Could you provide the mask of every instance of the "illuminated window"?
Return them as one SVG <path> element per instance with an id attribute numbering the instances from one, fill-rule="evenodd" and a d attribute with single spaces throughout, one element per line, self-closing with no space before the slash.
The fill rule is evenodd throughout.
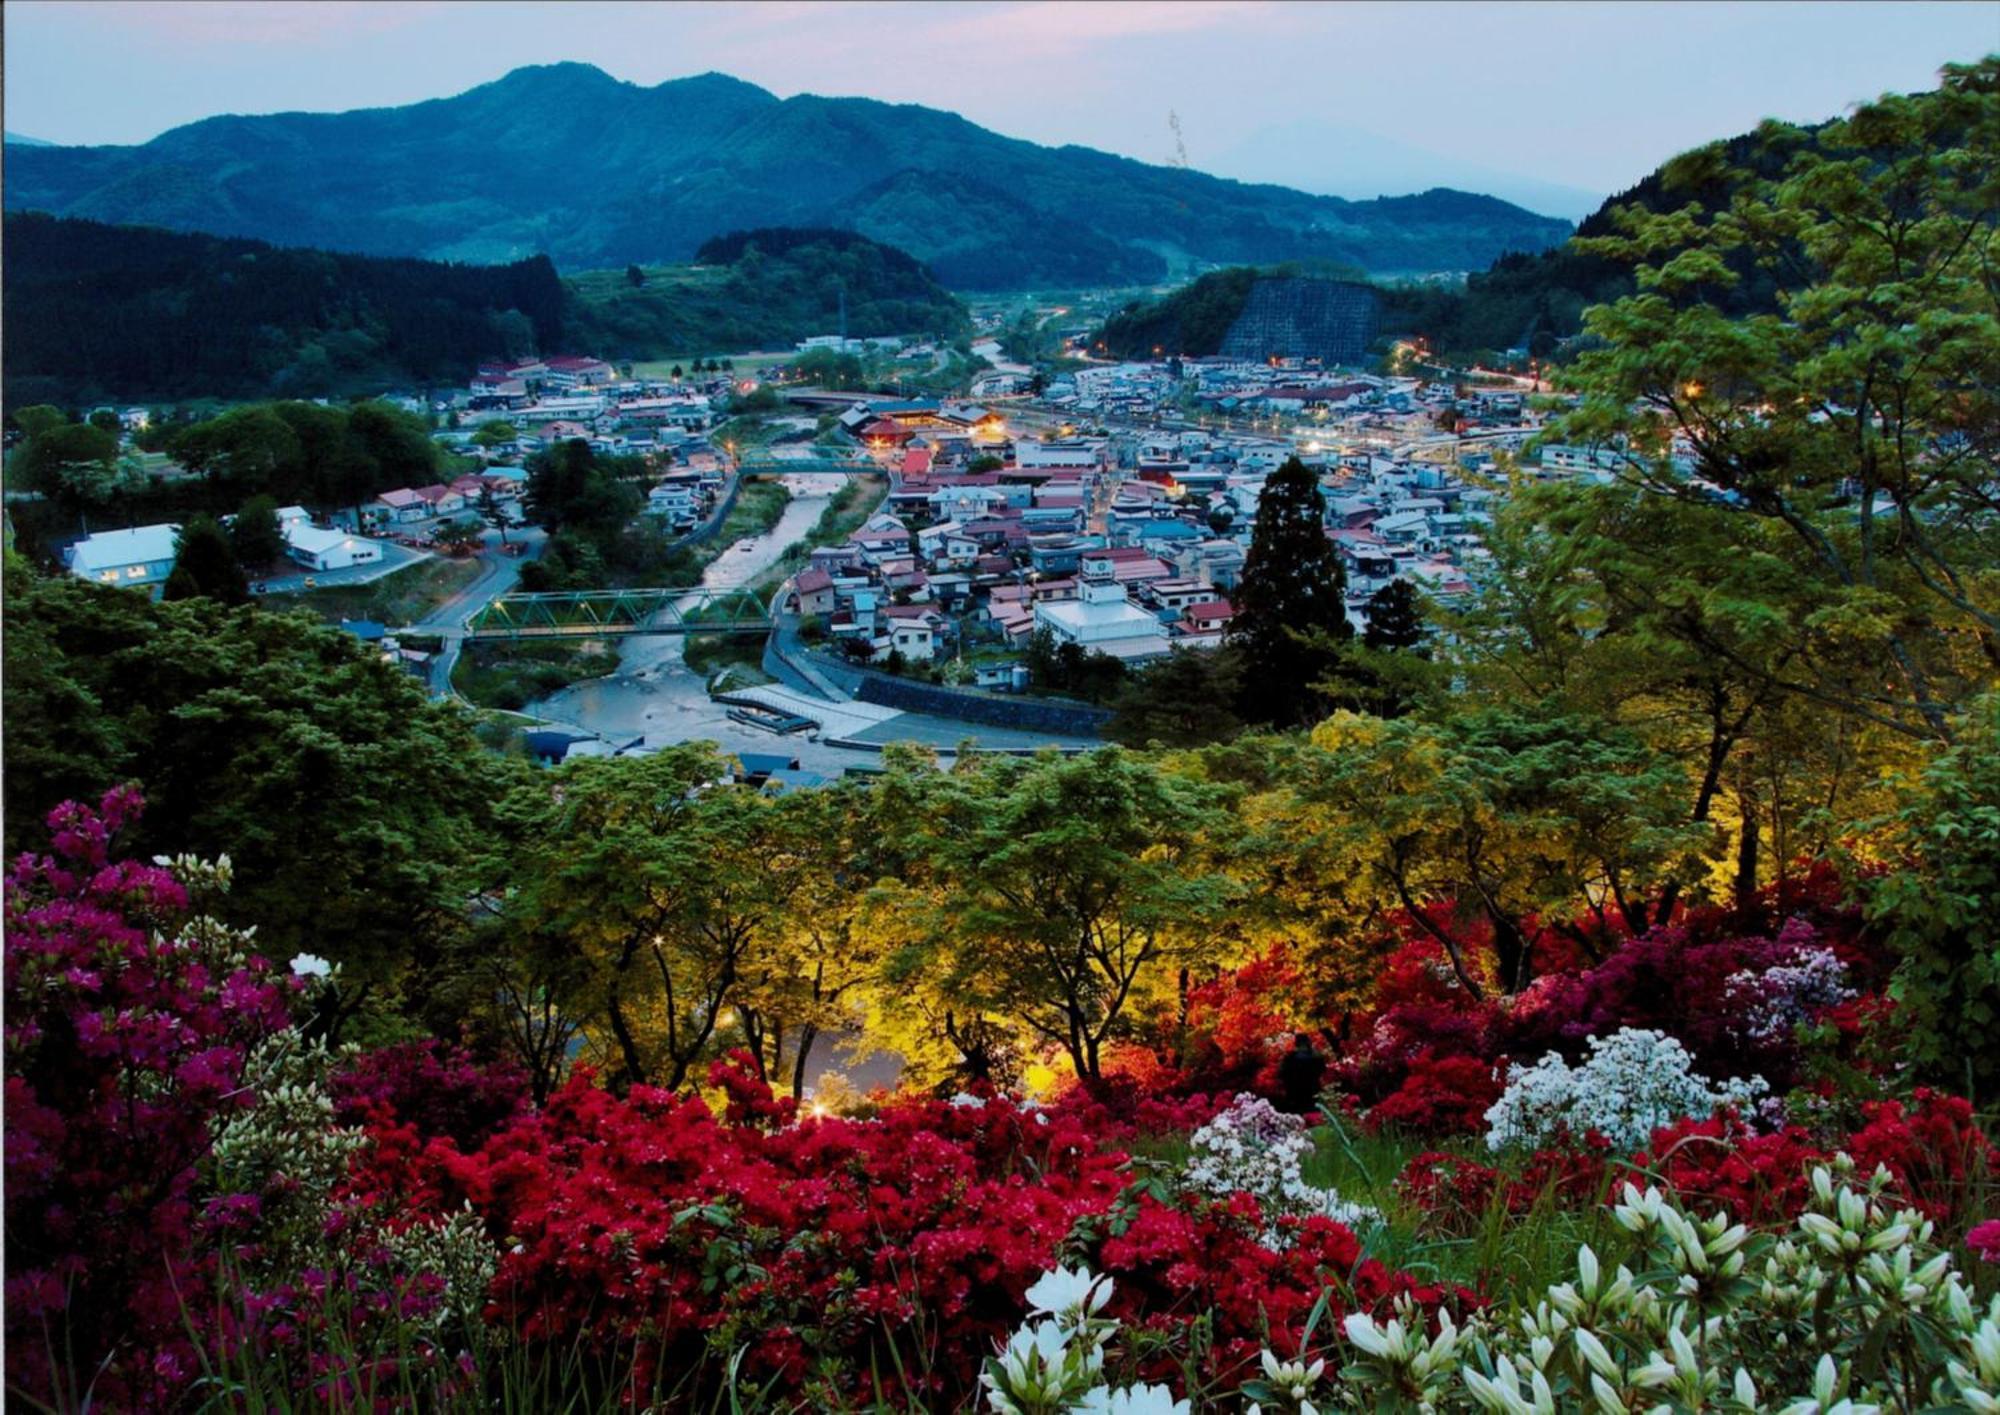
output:
<path id="1" fill-rule="evenodd" d="M 127 579 L 140 579 L 145 577 L 147 568 L 143 565 L 126 566 L 125 575 Z"/>

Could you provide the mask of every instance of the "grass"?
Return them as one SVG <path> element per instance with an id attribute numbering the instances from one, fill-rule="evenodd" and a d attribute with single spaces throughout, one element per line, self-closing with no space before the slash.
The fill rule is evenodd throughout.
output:
<path id="1" fill-rule="evenodd" d="M 718 559 L 740 540 L 765 534 L 777 524 L 791 498 L 791 492 L 777 481 L 747 481 L 742 486 L 732 507 L 716 534 L 690 549 L 692 559 L 691 572 L 697 576 Z"/>
<path id="2" fill-rule="evenodd" d="M 459 559 L 431 556 L 370 583 L 326 587 L 288 596 L 299 606 L 336 625 L 343 619 L 371 619 L 394 627 L 420 621 L 469 586 L 482 573 L 480 563 L 473 558 Z"/>
<path id="3" fill-rule="evenodd" d="M 468 643 L 453 668 L 452 683 L 459 694 L 480 708 L 513 710 L 579 682 L 607 676 L 616 670 L 619 655 L 599 640 L 579 641 L 487 641 Z"/>
<path id="4" fill-rule="evenodd" d="M 1368 1134 L 1335 1121 L 1312 1131 L 1314 1150 L 1301 1167 L 1302 1178 L 1313 1186 L 1334 1188 L 1343 1199 L 1377 1209 L 1386 1221 L 1378 1228 L 1357 1230 L 1366 1255 L 1427 1280 L 1456 1282 L 1502 1300 L 1511 1294 L 1536 1293 L 1573 1275 L 1577 1248 L 1587 1242 L 1602 1252 L 1616 1247 L 1615 1222 L 1604 1205 L 1560 1201 L 1550 1185 L 1524 1212 L 1509 1213 L 1499 1201 L 1478 1214 L 1427 1214 L 1397 1191 L 1394 1181 L 1413 1157 L 1426 1152 L 1444 1152 L 1510 1171 L 1476 1139 L 1437 1140 L 1386 1133 Z M 1186 1135 L 1141 1136 L 1123 1147 L 1137 1158 L 1178 1169 L 1186 1165 L 1190 1152 Z"/>

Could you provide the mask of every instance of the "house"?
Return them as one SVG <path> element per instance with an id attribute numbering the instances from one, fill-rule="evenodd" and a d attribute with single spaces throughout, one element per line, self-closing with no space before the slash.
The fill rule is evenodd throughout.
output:
<path id="1" fill-rule="evenodd" d="M 930 661 L 935 655 L 948 621 L 933 606 L 914 605 L 888 606 L 881 611 L 881 617 L 889 636 L 892 648 L 906 659 L 922 662 Z"/>
<path id="2" fill-rule="evenodd" d="M 341 530 L 323 529 L 307 524 L 293 524 L 284 528 L 288 551 L 294 560 L 312 570 L 324 571 L 348 568 L 357 565 L 381 562 L 384 554 L 380 543 Z"/>
<path id="3" fill-rule="evenodd" d="M 833 577 L 826 569 L 815 567 L 800 572 L 793 583 L 798 605 L 798 612 L 802 614 L 830 615 L 836 607 L 836 597 Z"/>
<path id="4" fill-rule="evenodd" d="M 94 583 L 146 589 L 155 598 L 171 573 L 176 559 L 176 542 L 180 527 L 176 524 L 159 524 L 125 530 L 96 533 L 80 541 L 66 553 L 71 574 Z"/>
<path id="5" fill-rule="evenodd" d="M 1188 634 L 1219 634 L 1225 632 L 1235 612 L 1229 600 L 1211 599 L 1184 606 L 1181 610 L 1179 624 Z"/>
<path id="6" fill-rule="evenodd" d="M 385 509 L 385 519 L 396 522 L 409 522 L 422 520 L 432 514 L 430 504 L 416 491 L 405 487 L 383 492 L 375 498 L 375 504 Z"/>
<path id="7" fill-rule="evenodd" d="M 1078 599 L 1036 603 L 1034 612 L 1036 630 L 1047 629 L 1059 644 L 1074 644 L 1086 651 L 1101 652 L 1130 663 L 1167 655 L 1171 648 L 1156 617 L 1128 601 L 1124 586 L 1118 582 L 1106 552 L 1100 550 L 1083 555 L 1080 593 Z"/>
<path id="8" fill-rule="evenodd" d="M 426 505 L 428 514 L 439 516 L 454 514 L 466 508 L 467 500 L 465 495 L 444 484 L 434 484 L 415 489 L 415 495 Z"/>

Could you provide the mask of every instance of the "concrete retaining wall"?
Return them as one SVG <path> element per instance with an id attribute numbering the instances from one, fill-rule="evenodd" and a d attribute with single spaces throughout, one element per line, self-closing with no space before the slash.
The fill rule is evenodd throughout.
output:
<path id="1" fill-rule="evenodd" d="M 924 683 L 864 668 L 829 654 L 803 651 L 788 656 L 804 660 L 806 666 L 860 701 L 911 712 L 992 726 L 1071 736 L 1096 736 L 1113 715 L 1109 710 L 1084 704 L 983 692 L 979 690 Z"/>

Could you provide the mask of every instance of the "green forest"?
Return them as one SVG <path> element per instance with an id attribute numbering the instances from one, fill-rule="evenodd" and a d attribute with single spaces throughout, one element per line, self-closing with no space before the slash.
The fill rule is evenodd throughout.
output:
<path id="1" fill-rule="evenodd" d="M 577 274 L 565 281 L 571 297 L 569 325 L 572 340 L 602 357 L 624 360 L 657 358 L 713 349 L 734 351 L 784 349 L 809 336 L 838 332 L 844 312 L 846 332 L 853 337 L 920 335 L 949 339 L 962 336 L 970 327 L 965 308 L 923 265 L 902 251 L 850 231 L 782 228 L 735 232 L 704 244 L 690 266 L 644 266 Z"/>

